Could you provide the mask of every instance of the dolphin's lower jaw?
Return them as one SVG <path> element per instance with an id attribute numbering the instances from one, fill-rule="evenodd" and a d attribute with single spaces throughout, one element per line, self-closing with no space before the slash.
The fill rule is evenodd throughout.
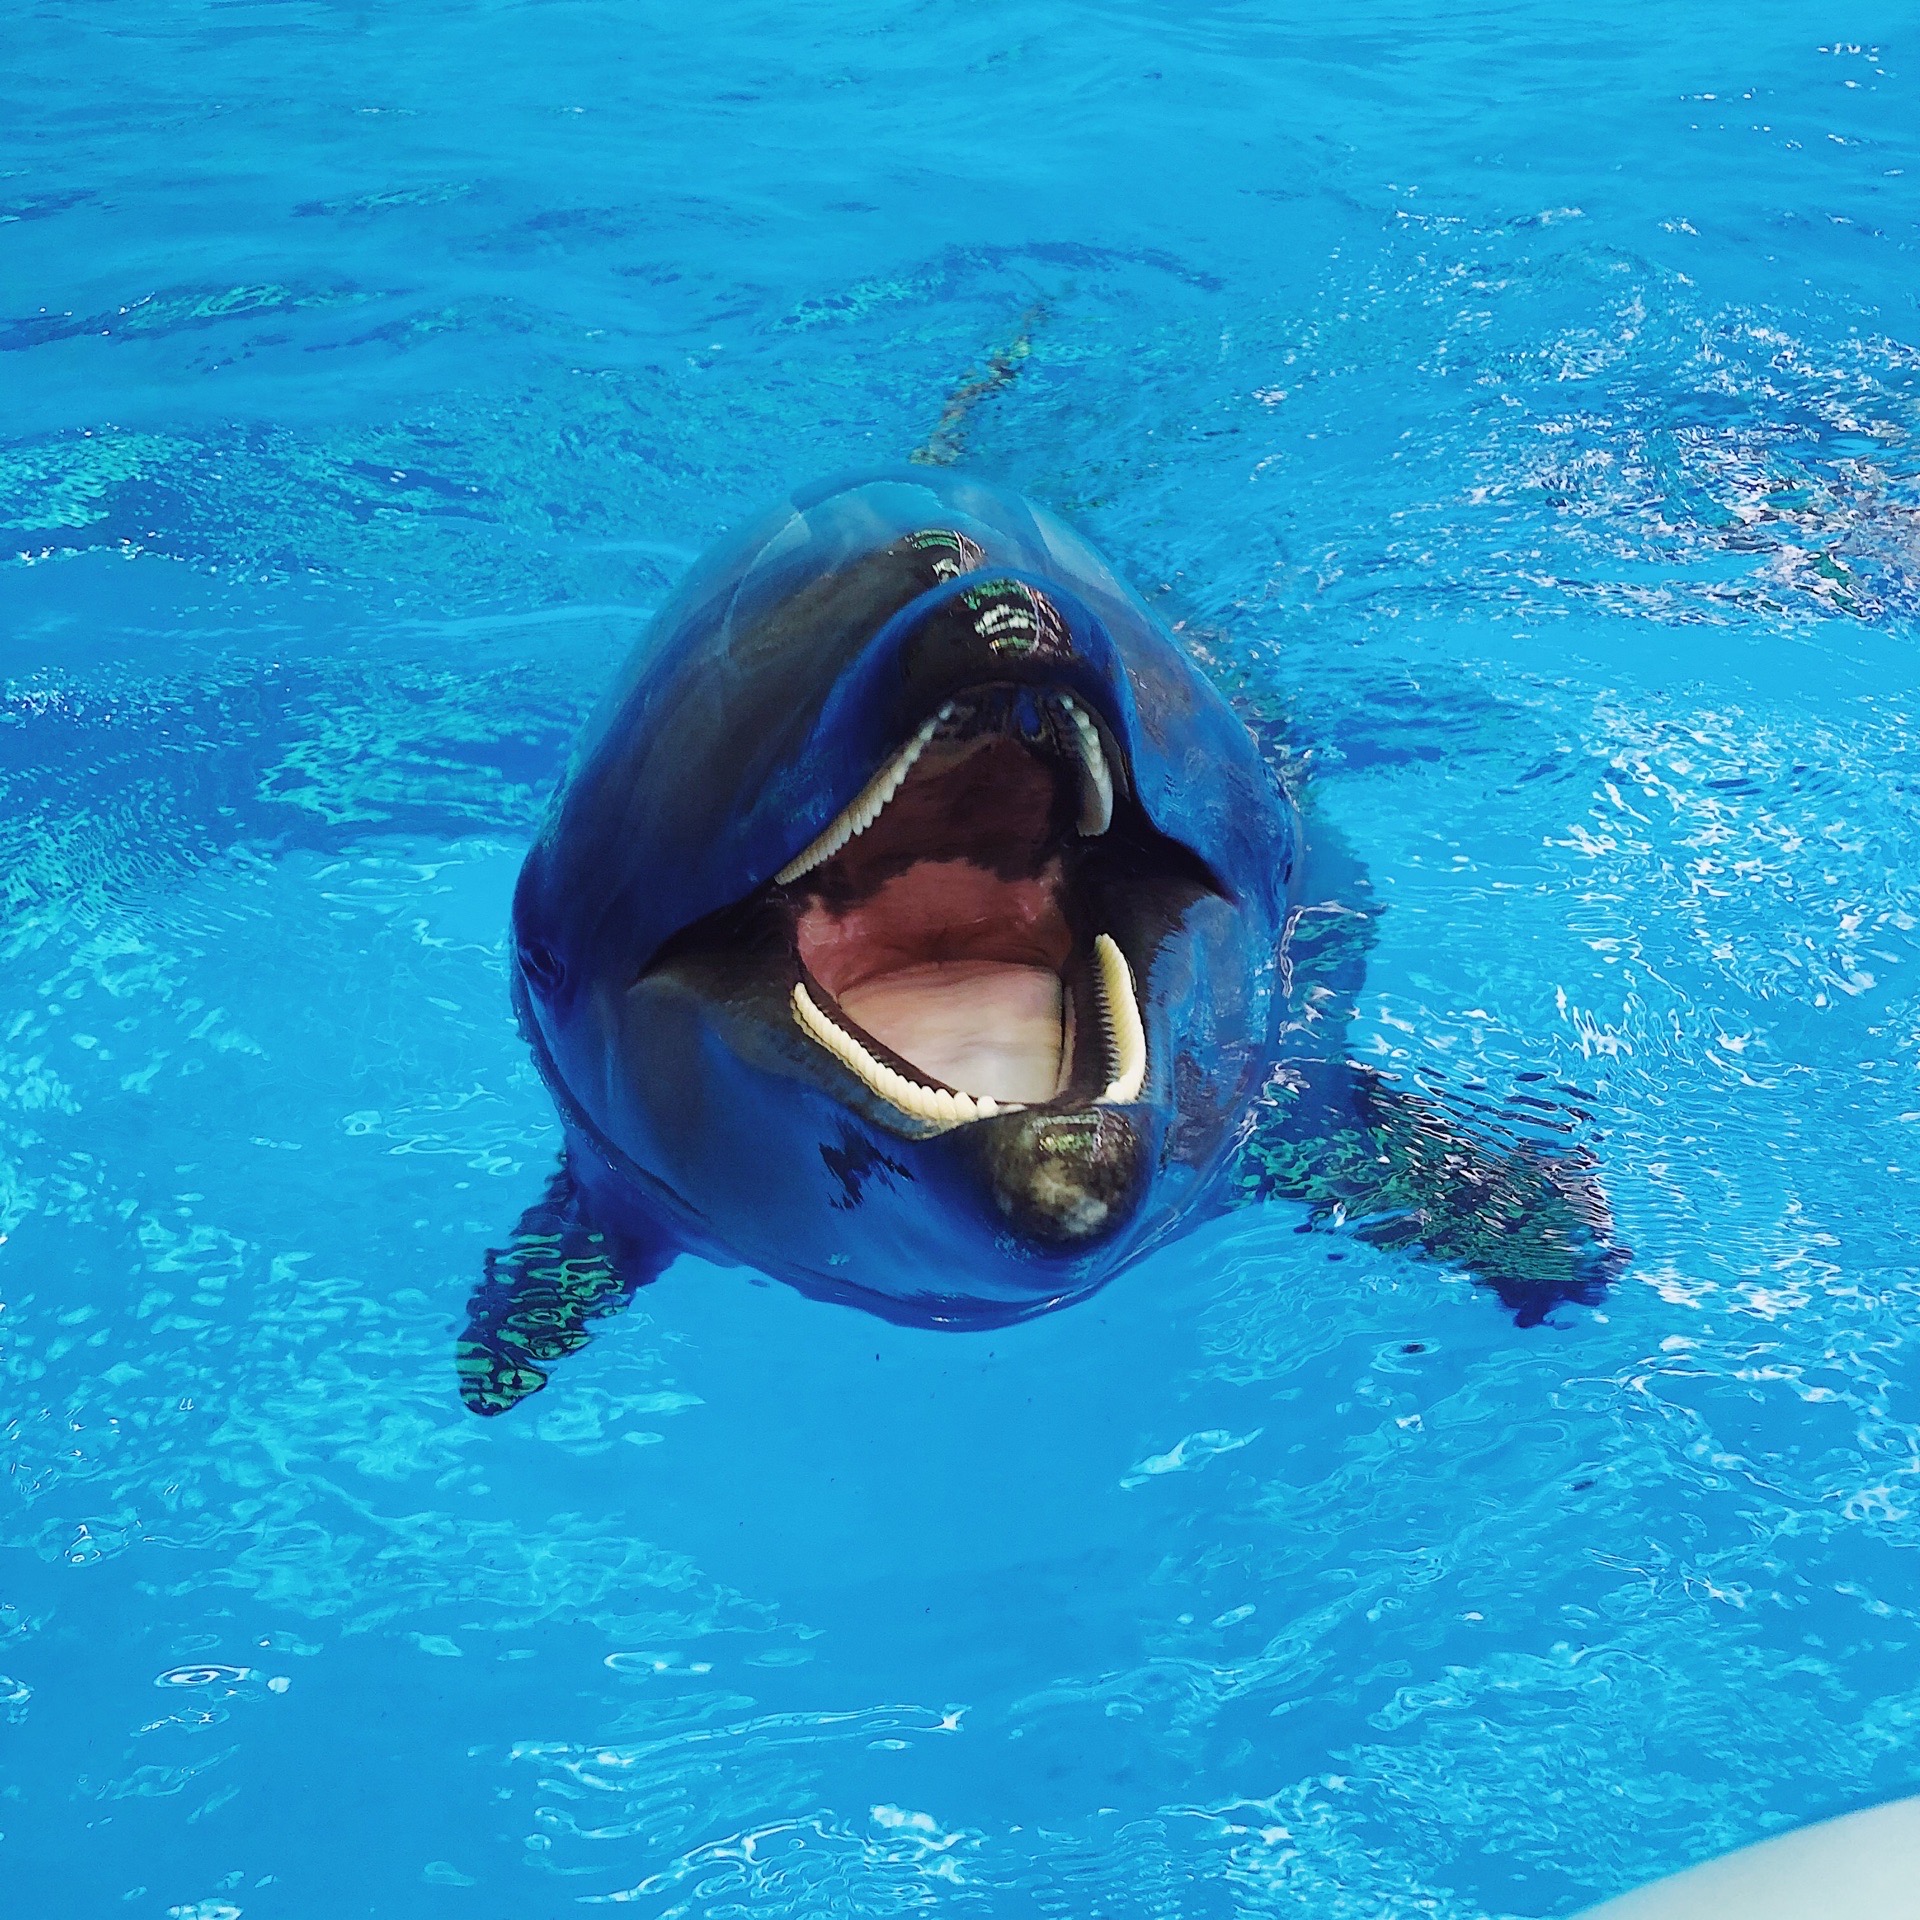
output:
<path id="1" fill-rule="evenodd" d="M 965 1023 L 960 1043 L 995 1045 L 987 1070 L 1001 1081 L 1036 1078 L 1059 1092 L 1071 1052 L 1071 1004 L 1039 967 L 935 962 L 908 971 L 920 977 L 891 995 L 897 1039 L 916 1053 L 949 1050 L 957 1023 Z M 823 1009 L 803 981 L 791 991 L 796 1024 L 887 1105 L 927 1134 L 1028 1109 L 1024 1103 L 942 1086 L 887 1064 L 844 1021 Z M 1148 1060 L 1145 1026 L 1130 968 L 1113 937 L 1102 932 L 1093 942 L 1095 991 L 1110 1075 L 1098 1103 L 1109 1106 L 1137 1099 L 1145 1082 Z M 933 996 L 951 996 L 958 985 L 970 989 L 962 1005 L 928 1008 Z M 908 1030 L 918 1014 L 918 1045 Z"/>
<path id="2" fill-rule="evenodd" d="M 1042 686 L 987 683 L 947 699 L 919 724 L 836 817 L 762 888 L 674 940 L 639 981 L 691 968 L 728 985 L 705 990 L 746 1050 L 769 1055 L 880 1133 L 917 1143 L 949 1136 L 996 1231 L 1046 1257 L 1084 1252 L 1122 1232 L 1153 1173 L 1141 1127 L 1127 1112 L 1153 1090 L 1148 1011 L 1139 998 L 1156 946 L 1173 931 L 1185 902 L 1213 889 L 1195 857 L 1157 833 L 1130 795 L 1125 743 L 1083 698 Z"/>

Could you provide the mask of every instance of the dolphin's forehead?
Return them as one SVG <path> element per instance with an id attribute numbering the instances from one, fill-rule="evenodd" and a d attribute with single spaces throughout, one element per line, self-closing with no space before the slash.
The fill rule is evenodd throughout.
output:
<path id="1" fill-rule="evenodd" d="M 816 679 L 827 681 L 856 589 L 846 585 L 865 563 L 906 541 L 915 541 L 924 566 L 902 565 L 890 605 L 885 575 L 867 577 L 868 611 L 882 603 L 881 620 L 940 577 L 941 546 L 967 570 L 983 564 L 1050 578 L 1103 611 L 1128 607 L 1133 598 L 1098 553 L 1060 522 L 1018 497 L 961 477 L 930 472 L 923 475 L 886 475 L 803 489 L 702 558 L 662 610 L 605 700 L 581 747 L 586 751 L 618 719 L 642 681 L 666 682 L 681 670 L 708 671 L 722 656 L 749 672 L 785 645 L 812 651 Z"/>
<path id="2" fill-rule="evenodd" d="M 1059 521 L 1020 498 L 960 476 L 890 475 L 804 490 L 704 561 L 660 615 L 582 753 L 658 739 L 687 778 L 734 790 L 729 814 L 740 823 L 761 788 L 778 774 L 825 776 L 836 744 L 882 754 L 895 741 L 856 739 L 855 714 L 890 728 L 917 723 L 920 714 L 881 710 L 899 689 L 877 673 L 856 689 L 847 684 L 863 652 L 904 609 L 962 574 L 979 576 L 940 605 L 928 604 L 915 632 L 897 626 L 899 681 L 924 683 L 941 677 L 1007 671 L 1018 677 L 1081 664 L 1086 691 L 1098 680 L 1123 701 L 1131 685 L 1151 692 L 1138 718 L 1156 737 L 1180 726 L 1206 689 L 1143 606 L 1096 551 Z M 1077 602 L 1071 623 L 1060 611 Z"/>
<path id="3" fill-rule="evenodd" d="M 960 476 L 929 473 L 925 476 L 891 476 L 807 490 L 793 497 L 790 518 L 768 549 L 768 560 L 803 550 L 817 561 L 875 550 L 922 529 L 946 526 L 973 538 L 996 563 L 1059 573 L 1067 585 L 1080 566 L 1058 549 L 1050 531 L 1079 546 L 1065 528 L 1022 499 Z M 1107 568 L 1089 548 L 1084 557 L 1103 575 Z"/>
<path id="4" fill-rule="evenodd" d="M 895 595 L 887 614 L 939 577 L 940 550 L 931 545 L 910 548 L 896 569 L 874 571 L 873 558 L 916 538 L 944 536 L 962 572 L 985 556 L 994 564 L 1014 566 L 1046 559 L 1044 543 L 1023 505 L 984 496 L 984 490 L 895 479 L 860 482 L 820 496 L 799 495 L 706 558 L 667 604 L 628 672 L 634 677 L 671 675 L 683 656 L 707 662 L 720 655 L 759 661 L 779 641 L 831 639 L 830 622 L 844 614 L 849 581 L 869 579 L 869 595 Z"/>

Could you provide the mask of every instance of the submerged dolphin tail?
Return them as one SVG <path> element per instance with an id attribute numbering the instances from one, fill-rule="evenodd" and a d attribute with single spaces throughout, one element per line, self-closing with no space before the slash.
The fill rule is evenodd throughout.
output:
<path id="1" fill-rule="evenodd" d="M 1309 1203 L 1309 1225 L 1342 1224 L 1370 1244 L 1389 1249 L 1420 1249 L 1436 1260 L 1465 1270 L 1495 1293 L 1523 1327 L 1537 1325 L 1560 1303 L 1597 1304 L 1632 1257 L 1617 1241 L 1591 1152 L 1577 1144 L 1551 1145 L 1511 1132 L 1503 1141 L 1429 1097 L 1394 1086 L 1368 1067 L 1337 1060 L 1277 1079 L 1261 1118 L 1241 1148 L 1235 1183 L 1245 1199 L 1285 1198 Z"/>
<path id="2" fill-rule="evenodd" d="M 640 1287 L 657 1277 L 678 1250 L 671 1242 L 612 1235 L 589 1219 L 583 1191 L 564 1157 L 537 1202 L 522 1215 L 505 1247 L 488 1251 L 482 1280 L 469 1300 L 467 1325 L 457 1345 L 455 1361 L 461 1398 L 470 1411 L 486 1417 L 503 1413 L 547 1384 L 546 1364 L 578 1350 L 591 1338 L 587 1322 L 621 1311 Z"/>
<path id="3" fill-rule="evenodd" d="M 1048 301 L 1040 298 L 1022 313 L 1012 340 L 988 353 L 984 372 L 969 372 L 948 396 L 939 420 L 925 440 L 908 458 L 916 466 L 954 466 L 965 456 L 971 417 L 981 405 L 1014 384 L 1031 352 L 1033 331 L 1048 317 Z"/>

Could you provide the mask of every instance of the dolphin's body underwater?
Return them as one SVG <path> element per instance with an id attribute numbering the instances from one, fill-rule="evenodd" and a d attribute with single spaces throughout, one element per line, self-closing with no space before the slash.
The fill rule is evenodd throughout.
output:
<path id="1" fill-rule="evenodd" d="M 1589 1297 L 1616 1262 L 1592 1182 L 1456 1142 L 1436 1114 L 1331 1053 L 1287 993 L 1288 936 L 1306 876 L 1300 814 L 1244 725 L 1104 560 L 1056 518 L 1010 495 L 952 475 L 925 472 L 803 492 L 703 562 L 660 615 L 584 738 L 521 874 L 513 906 L 513 996 L 523 1029 L 566 1126 L 566 1163 L 476 1294 L 460 1364 L 468 1404 L 495 1413 L 544 1382 L 541 1364 L 585 1340 L 584 1327 L 687 1249 L 918 1325 L 998 1325 L 1074 1301 L 1186 1227 L 1226 1184 L 1248 1195 L 1290 1191 L 1502 1278 L 1460 1244 L 1461 1208 L 1433 1189 L 1450 1178 L 1532 1220 L 1555 1262 L 1551 1297 Z"/>

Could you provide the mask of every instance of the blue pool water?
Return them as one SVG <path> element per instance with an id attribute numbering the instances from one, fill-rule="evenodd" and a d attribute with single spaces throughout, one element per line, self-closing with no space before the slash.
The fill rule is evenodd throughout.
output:
<path id="1" fill-rule="evenodd" d="M 1796 1821 L 1920 1788 L 1920 732 L 1920 37 L 1908 6 L 1131 2 L 443 0 L 24 0 L 0 65 L 0 609 L 0 1313 L 6 1482 L 0 1663 L 0 1880 L 9 1914 L 265 1920 L 726 1916 L 1549 1916 Z M 1257 1209 L 1221 1219 L 1074 1310 L 989 1336 L 915 1332 L 684 1260 L 514 1414 L 481 1423 L 454 1397 L 451 1340 L 482 1257 L 541 1190 L 558 1138 L 505 1004 L 503 922 L 513 874 L 576 723 L 695 552 L 795 481 L 902 459 L 1023 329 L 1030 351 L 962 424 L 968 466 L 1062 510 L 1094 536 L 1289 754 L 1313 819 L 1352 844 L 1386 905 L 1353 1029 L 1363 1056 L 1404 1076 L 1580 1084 L 1630 1269 L 1606 1303 L 1525 1331 L 1464 1277 Z"/>

